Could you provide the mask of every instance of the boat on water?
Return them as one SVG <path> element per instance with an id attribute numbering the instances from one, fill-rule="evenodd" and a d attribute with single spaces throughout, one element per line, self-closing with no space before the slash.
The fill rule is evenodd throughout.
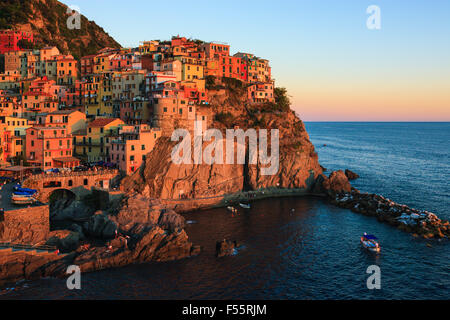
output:
<path id="1" fill-rule="evenodd" d="M 382 250 L 381 249 L 377 241 L 377 237 L 373 235 L 369 235 L 366 233 L 365 232 L 360 241 L 363 247 L 367 250 L 374 253 L 378 253 Z"/>
<path id="2" fill-rule="evenodd" d="M 250 204 L 243 203 L 239 203 L 240 206 L 245 209 L 250 209 L 251 208 Z"/>

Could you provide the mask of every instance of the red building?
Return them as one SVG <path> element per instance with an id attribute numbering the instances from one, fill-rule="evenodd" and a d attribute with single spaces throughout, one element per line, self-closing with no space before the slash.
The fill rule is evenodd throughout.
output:
<path id="1" fill-rule="evenodd" d="M 81 58 L 80 62 L 81 68 L 81 76 L 93 74 L 94 73 L 94 69 L 95 59 L 96 55 L 89 55 Z"/>
<path id="2" fill-rule="evenodd" d="M 17 45 L 20 40 L 26 40 L 32 43 L 34 42 L 33 35 L 32 33 L 10 30 L 0 30 L 0 54 L 5 54 L 3 53 L 14 51 L 18 51 L 22 49 Z"/>
<path id="3" fill-rule="evenodd" d="M 237 79 L 242 80 L 241 69 L 242 59 L 237 57 L 229 56 L 223 56 L 223 57 L 219 59 L 219 74 L 220 72 L 222 77 L 233 78 Z"/>

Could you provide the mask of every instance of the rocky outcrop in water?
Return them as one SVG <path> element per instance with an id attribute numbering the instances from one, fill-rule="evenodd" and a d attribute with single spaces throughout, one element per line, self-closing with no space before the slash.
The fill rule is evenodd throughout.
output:
<path id="1" fill-rule="evenodd" d="M 345 175 L 347 176 L 348 180 L 355 180 L 359 178 L 360 176 L 354 172 L 348 169 L 345 170 Z"/>
<path id="2" fill-rule="evenodd" d="M 305 194 L 312 192 L 316 179 L 323 173 L 318 161 L 318 157 L 306 131 L 303 122 L 296 116 L 294 111 L 275 104 L 249 105 L 247 101 L 247 92 L 245 88 L 237 86 L 219 90 L 208 90 L 208 96 L 210 100 L 209 111 L 211 111 L 213 120 L 208 127 L 220 130 L 224 138 L 226 129 L 238 128 L 244 130 L 279 129 L 279 168 L 273 175 L 265 175 L 261 174 L 262 165 L 260 161 L 256 164 L 227 164 L 224 156 L 224 164 L 215 163 L 211 164 L 175 164 L 171 159 L 172 150 L 177 143 L 171 142 L 168 136 L 159 139 L 151 153 L 148 154 L 143 167 L 130 177 L 125 178 L 122 183 L 121 190 L 130 193 L 138 193 L 150 198 L 163 199 L 193 199 L 213 197 L 253 190 L 257 190 L 270 188 L 291 189 L 295 188 L 304 190 Z M 203 152 L 209 143 L 205 142 L 203 146 Z M 238 148 L 235 142 L 234 153 Z M 226 145 L 223 150 L 226 154 Z"/>
<path id="3" fill-rule="evenodd" d="M 220 258 L 221 257 L 234 255 L 236 251 L 236 249 L 240 246 L 238 242 L 236 241 L 232 241 L 224 239 L 225 240 L 219 241 L 216 244 L 216 257 Z"/>
<path id="4" fill-rule="evenodd" d="M 439 238 L 450 237 L 450 229 L 449 222 L 444 220 L 439 219 L 436 215 L 427 211 L 414 209 L 407 206 L 396 203 L 379 195 L 365 193 L 363 194 L 358 191 L 344 192 L 335 194 L 331 201 L 334 204 L 340 207 L 349 209 L 355 212 L 376 217 L 380 222 L 384 222 L 397 227 L 401 230 L 422 236 L 424 238 Z"/>
<path id="5" fill-rule="evenodd" d="M 184 229 L 185 223 L 184 218 L 171 209 L 156 201 L 152 201 L 143 197 L 138 196 L 126 198 L 114 214 L 109 215 L 104 212 L 98 212 L 93 216 L 82 226 L 74 224 L 70 227 L 71 231 L 65 230 L 51 232 L 46 244 L 56 246 L 64 255 L 52 253 L 18 251 L 13 254 L 6 250 L 0 250 L 0 263 L 6 263 L 0 267 L 0 284 L 25 279 L 34 279 L 47 276 L 66 276 L 65 272 L 69 265 L 78 265 L 82 272 L 87 272 L 136 263 L 141 263 L 153 261 L 166 261 L 185 258 L 197 255 L 200 251 L 200 247 L 192 245 Z M 118 236 L 114 237 L 116 229 Z"/>

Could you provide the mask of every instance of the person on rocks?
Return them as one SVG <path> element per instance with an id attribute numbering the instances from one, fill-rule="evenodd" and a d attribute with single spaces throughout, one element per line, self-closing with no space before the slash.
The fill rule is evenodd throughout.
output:
<path id="1" fill-rule="evenodd" d="M 4 221 L 4 209 L 2 208 L 0 208 L 0 222 Z"/>

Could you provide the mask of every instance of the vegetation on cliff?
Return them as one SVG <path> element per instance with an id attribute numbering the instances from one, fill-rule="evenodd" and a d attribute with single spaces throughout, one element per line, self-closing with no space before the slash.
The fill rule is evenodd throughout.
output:
<path id="1" fill-rule="evenodd" d="M 85 16 L 81 15 L 81 28 L 70 30 L 67 26 L 67 20 L 70 16 L 67 12 L 68 7 L 56 0 L 3 0 L 0 4 L 0 29 L 16 29 L 29 32 L 33 32 L 36 44 L 34 47 L 37 48 L 47 45 L 52 45 L 57 46 L 60 51 L 66 54 L 71 54 L 78 59 L 83 56 L 96 53 L 101 48 L 108 47 L 119 48 L 120 44 L 118 43 L 93 21 L 89 21 Z"/>

